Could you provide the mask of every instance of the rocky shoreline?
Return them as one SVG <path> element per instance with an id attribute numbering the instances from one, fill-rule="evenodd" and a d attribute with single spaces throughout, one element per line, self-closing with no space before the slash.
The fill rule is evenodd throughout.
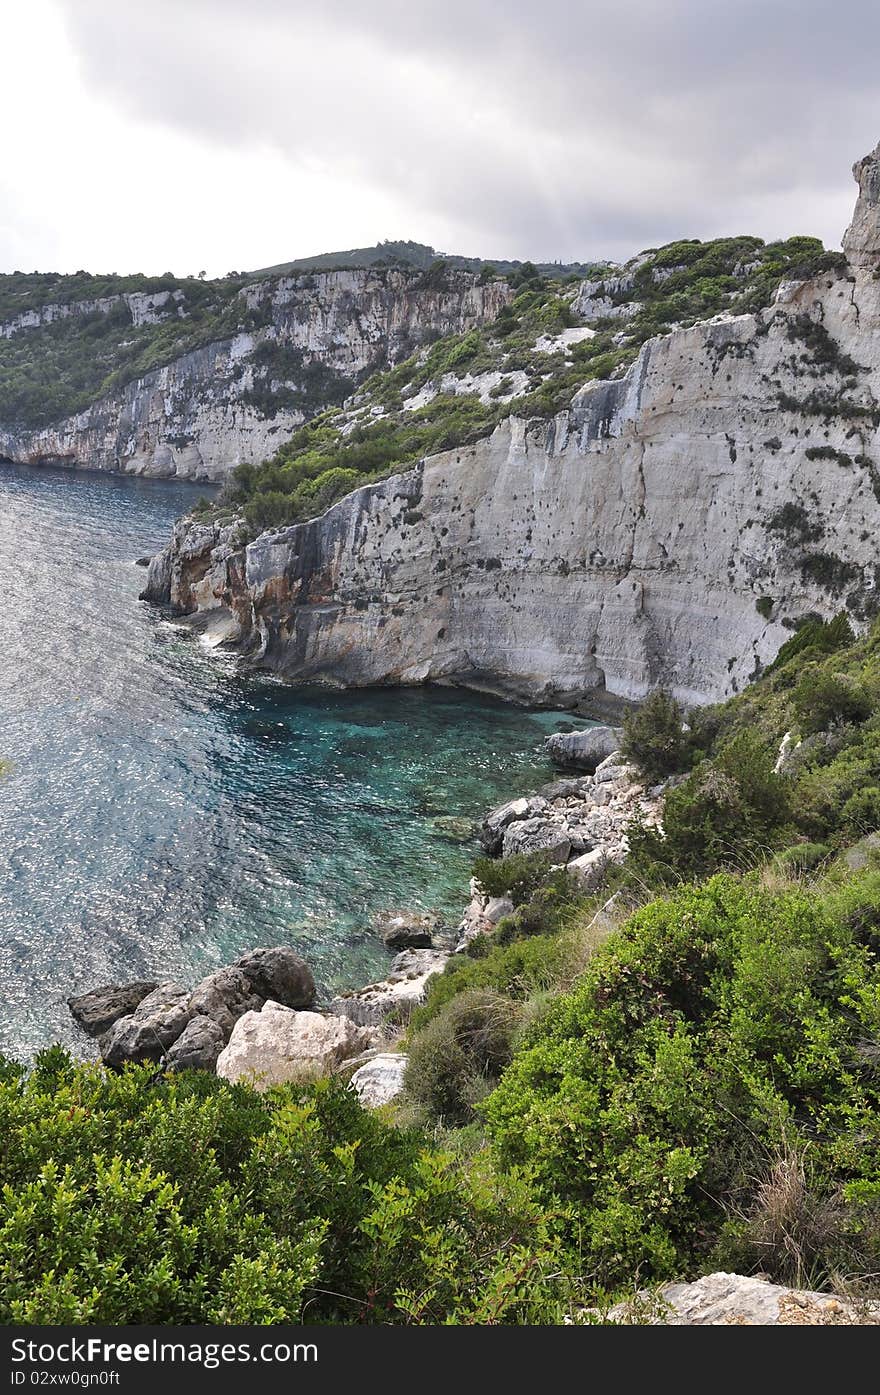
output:
<path id="1" fill-rule="evenodd" d="M 415 1007 L 424 1001 L 429 980 L 481 935 L 491 935 L 515 906 L 507 897 L 492 897 L 472 878 L 469 903 L 454 935 L 443 936 L 438 917 L 422 912 L 384 911 L 373 926 L 394 957 L 385 978 L 335 997 L 321 1007 L 312 970 L 291 945 L 252 949 L 189 989 L 174 981 L 143 980 L 100 987 L 67 1000 L 73 1017 L 86 1034 L 96 1039 L 103 1064 L 117 1070 L 129 1062 L 153 1061 L 167 1071 L 202 1068 L 233 1082 L 245 1081 L 260 1090 L 289 1081 L 305 1082 L 343 1071 L 364 1103 L 376 1107 L 401 1093 L 407 1057 L 399 1050 L 403 1032 Z M 530 797 L 511 800 L 486 814 L 479 837 L 487 854 L 502 857 L 543 852 L 555 866 L 564 867 L 583 891 L 597 885 L 606 868 L 627 856 L 626 827 L 635 818 L 657 824 L 662 808 L 662 787 L 646 788 L 620 754 L 618 729 L 600 726 L 581 732 L 557 734 L 547 739 L 548 754 L 567 774 Z"/>

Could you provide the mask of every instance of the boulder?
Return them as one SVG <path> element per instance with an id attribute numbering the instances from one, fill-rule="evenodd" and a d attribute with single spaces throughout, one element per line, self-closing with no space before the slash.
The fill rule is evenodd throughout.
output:
<path id="1" fill-rule="evenodd" d="M 552 762 L 561 768 L 582 770 L 592 773 L 603 760 L 613 753 L 619 750 L 622 737 L 621 730 L 607 726 L 596 726 L 585 730 L 568 733 L 555 733 L 546 739 L 545 748 Z"/>
<path id="2" fill-rule="evenodd" d="M 270 1000 L 290 1008 L 308 1008 L 314 1003 L 316 996 L 315 981 L 308 965 L 291 947 L 281 946 L 269 948 L 258 948 L 241 955 L 235 962 L 234 967 L 240 969 L 248 978 L 256 995 L 265 1000 Z"/>
<path id="3" fill-rule="evenodd" d="M 880 1301 L 855 1299 L 814 1291 L 796 1290 L 774 1284 L 763 1278 L 716 1272 L 689 1283 L 668 1284 L 655 1293 L 640 1293 L 636 1298 L 615 1306 L 608 1315 L 611 1322 L 664 1325 L 880 1325 Z"/>
<path id="4" fill-rule="evenodd" d="M 188 990 L 172 982 L 164 982 L 143 998 L 133 1013 L 119 1018 L 99 1040 L 99 1047 L 103 1061 L 110 1067 L 120 1067 L 127 1062 L 158 1061 L 182 1033 L 190 1018 Z"/>
<path id="5" fill-rule="evenodd" d="M 431 948 L 433 942 L 432 935 L 438 923 L 437 916 L 416 911 L 382 911 L 373 922 L 374 927 L 382 937 L 385 946 L 389 949 L 397 951 L 409 948 Z"/>
<path id="6" fill-rule="evenodd" d="M 387 978 L 358 991 L 338 996 L 331 1001 L 328 1011 L 332 1014 L 347 1017 L 358 1025 L 376 1027 L 391 1021 L 396 1024 L 406 1022 L 415 1007 L 423 1001 L 427 984 L 431 976 L 444 968 L 450 956 L 445 951 L 412 949 L 398 954 L 394 960 Z"/>
<path id="7" fill-rule="evenodd" d="M 223 1042 L 228 1040 L 236 1021 L 247 1011 L 259 1010 L 265 998 L 254 992 L 252 981 L 242 969 L 233 966 L 219 969 L 206 977 L 197 985 L 190 996 L 189 1009 L 194 1018 L 199 1016 L 211 1019 L 216 1022 L 221 1030 Z"/>
<path id="8" fill-rule="evenodd" d="M 72 1015 L 80 1027 L 91 1036 L 97 1036 L 105 1032 L 120 1018 L 132 1014 L 143 999 L 158 986 L 157 981 L 144 980 L 115 985 L 106 985 L 68 999 L 67 1004 Z"/>
<path id="9" fill-rule="evenodd" d="M 553 822 L 540 817 L 516 821 L 508 826 L 503 834 L 502 847 L 503 856 L 544 852 L 563 864 L 569 857 L 572 847 L 572 836 L 566 824 Z"/>
<path id="10" fill-rule="evenodd" d="M 383 942 L 389 950 L 398 951 L 410 948 L 422 948 L 431 949 L 433 942 L 432 935 L 429 929 L 409 926 L 388 929 L 383 936 Z"/>
<path id="11" fill-rule="evenodd" d="M 189 1069 L 199 1069 L 213 1072 L 226 1040 L 223 1030 L 217 1021 L 210 1016 L 196 1015 L 190 1019 L 183 1031 L 166 1053 L 165 1062 L 167 1069 L 174 1071 Z"/>
<path id="12" fill-rule="evenodd" d="M 236 1021 L 229 1041 L 220 1054 L 216 1067 L 218 1076 L 230 1081 L 247 1083 L 262 1091 L 272 1085 L 290 1082 L 305 1083 L 330 1075 L 342 1061 L 365 1050 L 373 1042 L 373 1034 L 345 1017 L 324 1015 L 316 1012 L 294 1010 L 270 999 L 259 1012 L 249 1011 Z"/>
<path id="13" fill-rule="evenodd" d="M 620 753 L 614 753 L 611 757 L 598 766 L 594 775 L 594 779 L 598 787 L 612 782 L 617 783 L 624 783 L 631 782 L 633 775 L 632 768 L 623 763 Z"/>
<path id="14" fill-rule="evenodd" d="M 490 855 L 499 852 L 502 844 L 504 830 L 511 822 L 527 818 L 529 813 L 529 800 L 520 798 L 505 803 L 490 812 L 483 821 L 480 838 L 483 847 Z"/>
<path id="15" fill-rule="evenodd" d="M 861 871 L 873 863 L 880 859 L 880 833 L 875 832 L 868 835 L 855 844 L 846 849 L 843 855 L 843 860 L 849 871 Z"/>
<path id="16" fill-rule="evenodd" d="M 402 1093 L 407 1056 L 399 1053 L 380 1053 L 358 1068 L 351 1077 L 350 1083 L 357 1093 L 363 1105 L 374 1108 L 387 1104 Z"/>
<path id="17" fill-rule="evenodd" d="M 581 781 L 574 779 L 559 779 L 541 787 L 538 793 L 541 797 L 550 802 L 561 799 L 570 798 L 578 798 L 581 794 Z"/>
<path id="18" fill-rule="evenodd" d="M 514 913 L 514 903 L 507 897 L 490 897 L 483 908 L 482 917 L 492 928 L 503 918 Z"/>
<path id="19" fill-rule="evenodd" d="M 609 863 L 609 856 L 606 847 L 598 847 L 570 861 L 567 865 L 567 871 L 574 880 L 578 888 L 583 891 L 591 890 L 598 884 Z"/>

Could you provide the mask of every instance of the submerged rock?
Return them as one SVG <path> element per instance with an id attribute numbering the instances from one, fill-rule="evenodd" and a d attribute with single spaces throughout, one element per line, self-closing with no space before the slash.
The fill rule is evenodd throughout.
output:
<path id="1" fill-rule="evenodd" d="M 105 1032 L 121 1017 L 131 1014 L 145 997 L 158 987 L 157 980 L 142 980 L 123 984 L 102 986 L 68 999 L 67 1004 L 74 1019 L 89 1035 L 96 1036 Z"/>
<path id="2" fill-rule="evenodd" d="M 449 815 L 433 818 L 430 826 L 433 834 L 450 842 L 461 843 L 470 841 L 474 834 L 474 823 L 468 818 Z"/>
<path id="3" fill-rule="evenodd" d="M 231 1082 L 244 1082 L 261 1091 L 273 1085 L 290 1082 L 305 1083 L 330 1075 L 344 1060 L 365 1050 L 373 1041 L 373 1033 L 357 1025 L 348 1018 L 292 1009 L 270 1000 L 259 1012 L 248 1012 L 236 1022 L 230 1039 L 217 1060 L 217 1075 Z"/>

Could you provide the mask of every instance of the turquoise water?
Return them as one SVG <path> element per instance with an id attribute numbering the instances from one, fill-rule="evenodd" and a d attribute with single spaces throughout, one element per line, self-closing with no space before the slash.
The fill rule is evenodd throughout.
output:
<path id="1" fill-rule="evenodd" d="M 232 659 L 209 654 L 136 597 L 146 575 L 133 561 L 164 543 L 172 522 L 202 491 L 185 485 L 0 466 L 0 592 L 4 601 L 0 660 L 0 754 L 13 768 L 0 783 L 0 1049 L 18 1055 L 56 1039 L 76 1041 L 63 998 L 99 983 L 146 975 L 197 977 L 252 945 L 291 942 L 309 959 L 324 990 L 359 985 L 384 970 L 389 958 L 368 925 L 373 914 L 390 906 L 436 908 L 454 923 L 463 908 L 474 846 L 442 838 L 433 820 L 443 814 L 479 818 L 493 803 L 548 779 L 539 743 L 565 719 L 562 714 L 532 713 L 450 690 L 297 691 L 240 673 Z"/>

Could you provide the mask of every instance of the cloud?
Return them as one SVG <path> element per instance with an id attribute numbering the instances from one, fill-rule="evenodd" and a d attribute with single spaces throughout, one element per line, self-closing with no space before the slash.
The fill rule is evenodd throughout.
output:
<path id="1" fill-rule="evenodd" d="M 319 231 L 336 246 L 361 241 L 366 210 L 394 221 L 373 236 L 412 236 L 467 252 L 541 258 L 622 257 L 674 237 L 749 231 L 768 237 L 810 230 L 837 244 L 853 203 L 850 163 L 880 138 L 876 78 L 880 9 L 861 0 L 715 0 L 542 0 L 447 0 L 442 5 L 400 0 L 323 0 L 320 7 L 297 0 L 154 0 L 147 6 L 120 5 L 117 0 L 56 0 L 83 90 L 139 138 L 198 160 L 198 149 L 227 188 L 208 195 L 213 206 L 246 199 L 256 225 L 279 200 L 242 170 L 252 162 L 281 172 L 285 214 L 296 208 L 295 225 L 278 233 L 276 260 L 314 250 Z"/>

